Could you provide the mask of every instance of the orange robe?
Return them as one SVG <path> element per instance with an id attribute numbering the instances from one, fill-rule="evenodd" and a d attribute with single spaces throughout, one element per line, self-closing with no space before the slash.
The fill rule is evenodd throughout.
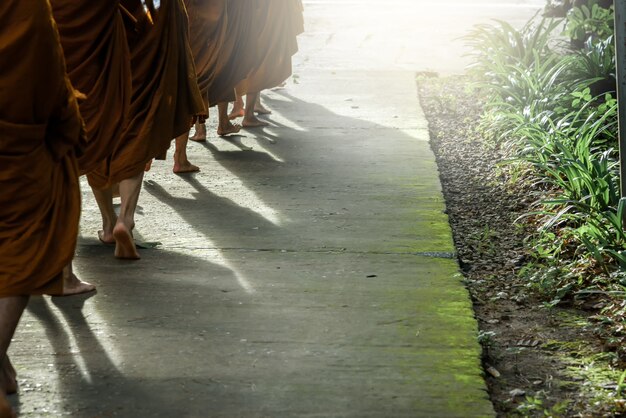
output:
<path id="1" fill-rule="evenodd" d="M 235 87 L 251 72 L 255 64 L 255 48 L 254 27 L 255 21 L 253 12 L 257 6 L 248 0 L 185 0 L 189 16 L 190 26 L 190 42 L 194 57 L 198 78 L 198 83 L 207 107 L 214 106 L 222 102 L 235 101 Z"/>
<path id="2" fill-rule="evenodd" d="M 124 26 L 118 0 L 51 0 L 53 16 L 58 26 L 69 77 L 75 89 L 86 95 L 86 99 L 80 102 L 79 107 L 85 122 L 88 140 L 87 147 L 79 160 L 80 174 L 88 174 L 96 168 L 109 163 L 112 151 L 122 138 L 130 105 L 131 89 L 130 55 L 127 44 Z M 104 173 L 111 173 L 108 168 Z"/>
<path id="3" fill-rule="evenodd" d="M 300 0 L 259 0 L 255 18 L 260 22 L 260 28 L 256 37 L 256 65 L 245 81 L 236 88 L 242 94 L 249 92 L 257 92 L 278 86 L 292 74 L 292 57 L 298 50 L 296 36 L 303 31 L 302 9 Z"/>
<path id="4" fill-rule="evenodd" d="M 216 102 L 210 102 L 209 98 L 210 92 L 215 91 L 215 78 L 217 74 L 219 56 L 226 37 L 228 21 L 227 0 L 185 0 L 189 17 L 190 46 L 193 53 L 196 68 L 198 84 L 204 101 L 207 107 L 216 105 Z"/>
<path id="5" fill-rule="evenodd" d="M 228 21 L 225 39 L 220 50 L 213 86 L 209 91 L 209 100 L 211 104 L 234 101 L 235 97 L 234 91 L 236 86 L 245 79 L 255 67 L 257 63 L 256 56 L 256 38 L 261 28 L 260 22 L 256 21 L 258 5 L 246 0 L 228 0 L 227 7 Z"/>
<path id="6" fill-rule="evenodd" d="M 192 53 L 189 44 L 188 21 L 186 10 L 182 0 L 161 0 L 159 9 L 149 7 L 150 12 L 146 12 L 143 3 L 138 0 L 121 0 L 122 5 L 131 12 L 135 20 L 126 30 L 131 57 L 132 85 L 132 97 L 126 126 L 121 140 L 113 150 L 109 161 L 91 173 L 90 182 L 95 188 L 102 188 L 139 174 L 145 167 L 146 163 L 155 158 L 164 158 L 173 138 L 187 132 L 195 115 L 206 116 L 206 110 L 198 87 Z"/>
<path id="7" fill-rule="evenodd" d="M 287 4 L 289 8 L 289 20 L 292 26 L 292 35 L 297 36 L 303 33 L 305 29 L 304 26 L 304 18 L 303 14 L 304 10 L 302 0 L 288 0 Z"/>
<path id="8" fill-rule="evenodd" d="M 47 0 L 1 0 L 0 5 L 0 297 L 62 292 L 61 271 L 71 261 L 75 249 L 80 211 L 80 195 L 78 181 L 78 167 L 75 153 L 84 145 L 84 129 L 72 88 L 66 76 L 63 54 Z"/>

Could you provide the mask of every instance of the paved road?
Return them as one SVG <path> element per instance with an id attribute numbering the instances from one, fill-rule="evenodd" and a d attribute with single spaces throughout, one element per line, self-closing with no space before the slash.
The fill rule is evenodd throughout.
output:
<path id="1" fill-rule="evenodd" d="M 296 58 L 297 67 L 338 68 L 368 70 L 385 70 L 394 69 L 418 71 L 433 71 L 444 74 L 461 73 L 470 62 L 464 55 L 468 52 L 461 39 L 475 24 L 491 22 L 494 18 L 506 20 L 519 28 L 546 3 L 542 0 L 384 0 L 305 0 L 307 15 L 307 31 L 301 38 L 302 52 Z"/>
<path id="2" fill-rule="evenodd" d="M 230 142 L 214 137 L 204 145 L 190 144 L 191 159 L 203 168 L 198 175 L 183 177 L 171 175 L 171 162 L 156 163 L 146 179 L 137 220 L 137 239 L 159 246 L 143 250 L 141 262 L 115 261 L 111 249 L 100 245 L 94 237 L 99 228 L 97 208 L 85 187 L 81 238 L 76 261 L 76 272 L 97 284 L 100 292 L 88 300 L 35 298 L 23 320 L 11 352 L 20 374 L 21 394 L 13 400 L 24 416 L 125 417 L 480 417 L 493 415 L 481 375 L 475 323 L 468 296 L 460 281 L 434 160 L 429 147 L 427 126 L 417 101 L 413 70 L 426 68 L 452 72 L 463 70 L 454 46 L 433 39 L 440 29 L 450 38 L 473 21 L 484 20 L 487 15 L 532 15 L 532 10 L 524 5 L 459 8 L 450 4 L 431 16 L 411 2 L 306 1 L 307 33 L 296 61 L 296 75 L 283 90 L 268 92 L 265 101 L 274 111 L 271 127 L 259 132 L 248 132 Z M 441 26 L 432 16 L 450 16 L 450 23 Z"/>

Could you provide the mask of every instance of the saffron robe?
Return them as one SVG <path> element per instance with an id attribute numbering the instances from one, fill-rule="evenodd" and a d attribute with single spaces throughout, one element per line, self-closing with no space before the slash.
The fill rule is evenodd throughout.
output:
<path id="1" fill-rule="evenodd" d="M 262 27 L 262 23 L 255 19 L 258 14 L 258 4 L 245 0 L 228 0 L 227 5 L 228 22 L 225 39 L 220 50 L 213 87 L 209 91 L 209 100 L 211 104 L 223 102 L 230 102 L 235 100 L 235 89 L 251 72 L 257 63 L 256 46 L 256 38 Z"/>
<path id="2" fill-rule="evenodd" d="M 186 0 L 190 23 L 190 42 L 194 57 L 198 78 L 198 82 L 205 104 L 210 107 L 222 102 L 235 101 L 235 88 L 252 70 L 256 62 L 256 40 L 253 35 L 261 30 L 255 31 L 255 11 L 258 6 L 248 0 Z"/>
<path id="3" fill-rule="evenodd" d="M 116 148 L 126 126 L 126 117 L 129 112 L 131 93 L 131 81 L 130 58 L 124 26 L 118 0 L 51 0 L 53 15 L 58 27 L 65 58 L 68 74 L 74 88 L 87 97 L 79 103 L 81 114 L 85 122 L 87 134 L 87 146 L 79 160 L 80 174 L 88 174 L 96 168 L 110 163 L 112 151 Z M 111 173 L 108 168 L 104 173 Z"/>
<path id="4" fill-rule="evenodd" d="M 238 85 L 237 90 L 241 95 L 251 92 L 257 92 L 278 86 L 292 74 L 292 57 L 298 50 L 296 36 L 303 31 L 302 8 L 299 0 L 259 0 L 255 18 L 261 24 L 256 36 L 256 63 L 251 73 L 247 76 L 246 80 Z"/>
<path id="5" fill-rule="evenodd" d="M 112 152 L 111 159 L 90 174 L 90 184 L 97 188 L 103 188 L 138 174 L 145 168 L 146 163 L 155 158 L 164 158 L 172 139 L 188 131 L 195 115 L 204 118 L 207 114 L 196 79 L 196 71 L 189 43 L 188 20 L 186 9 L 181 0 L 161 0 L 160 7 L 156 8 L 148 1 L 148 11 L 140 0 L 122 0 L 121 4 L 132 14 L 133 20 L 127 24 L 126 33 L 131 56 L 132 94 L 127 124 L 124 130 L 123 137 Z"/>
<path id="6" fill-rule="evenodd" d="M 217 73 L 219 56 L 226 37 L 228 21 L 227 0 L 185 0 L 189 17 L 190 44 L 194 59 L 197 75 L 197 79 L 203 100 L 207 108 L 217 104 L 216 102 L 211 103 L 209 99 L 210 92 L 215 90 L 219 87 L 214 84 Z"/>
<path id="7" fill-rule="evenodd" d="M 62 270 L 73 258 L 77 239 L 80 210 L 80 196 L 76 153 L 85 145 L 84 129 L 73 90 L 66 75 L 64 59 L 48 0 L 1 0 L 0 5 L 0 297 L 62 292 Z"/>

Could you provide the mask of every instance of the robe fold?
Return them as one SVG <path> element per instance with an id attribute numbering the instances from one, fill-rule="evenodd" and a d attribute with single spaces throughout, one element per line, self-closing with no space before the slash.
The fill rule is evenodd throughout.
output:
<path id="1" fill-rule="evenodd" d="M 189 18 L 190 45 L 194 58 L 198 84 L 202 97 L 207 108 L 218 104 L 209 100 L 210 94 L 218 88 L 215 84 L 215 79 L 217 75 L 219 57 L 226 37 L 229 18 L 227 11 L 227 0 L 185 0 Z"/>
<path id="2" fill-rule="evenodd" d="M 193 116 L 197 115 L 206 116 L 206 111 L 196 79 L 196 72 L 189 43 L 188 20 L 186 9 L 181 0 L 161 0 L 159 7 L 151 12 L 147 12 L 142 2 L 135 0 L 122 0 L 121 4 L 133 15 L 133 20 L 125 19 L 127 38 L 131 55 L 132 95 L 128 116 L 128 122 L 122 135 L 107 164 L 96 169 L 90 175 L 90 181 L 93 187 L 101 187 L 138 175 L 145 167 L 146 163 L 155 158 L 164 158 L 173 138 L 182 134 L 189 130 Z"/>
<path id="3" fill-rule="evenodd" d="M 47 0 L 1 0 L 0 5 L 0 297 L 62 292 L 61 271 L 73 258 L 77 238 L 80 209 L 80 197 L 76 153 L 85 145 L 84 129 L 73 90 L 66 75 L 64 59 L 56 29 Z"/>
<path id="4" fill-rule="evenodd" d="M 292 33 L 295 37 L 303 33 L 305 29 L 304 26 L 304 18 L 303 14 L 304 10 L 302 0 L 291 0 L 286 2 L 289 8 L 288 14 L 290 15 L 289 20 L 292 25 Z"/>
<path id="5" fill-rule="evenodd" d="M 223 102 L 230 102 L 235 100 L 235 87 L 245 79 L 257 65 L 256 48 L 256 36 L 260 33 L 261 22 L 254 21 L 259 12 L 257 11 L 258 5 L 247 0 L 228 0 L 227 5 L 228 21 L 225 39 L 220 50 L 213 86 L 209 91 L 209 101 L 211 105 Z"/>
<path id="6" fill-rule="evenodd" d="M 296 36 L 303 31 L 302 6 L 300 0 L 259 0 L 255 18 L 259 22 L 255 28 L 259 28 L 255 37 L 256 41 L 256 64 L 246 80 L 238 85 L 237 89 L 242 95 L 251 92 L 257 92 L 278 86 L 292 74 L 292 57 L 298 50 Z"/>
<path id="7" fill-rule="evenodd" d="M 85 122 L 88 142 L 83 154 L 79 159 L 79 167 L 81 174 L 88 174 L 98 167 L 107 167 L 101 172 L 105 175 L 110 174 L 109 164 L 112 151 L 121 139 L 129 109 L 131 94 L 131 81 L 130 58 L 124 26 L 118 0 L 51 0 L 53 16 L 57 24 L 65 57 L 68 74 L 74 88 L 87 97 L 79 103 L 81 114 Z"/>
<path id="8" fill-rule="evenodd" d="M 235 88 L 252 70 L 256 62 L 256 40 L 253 35 L 260 32 L 260 28 L 255 32 L 255 12 L 257 5 L 247 0 L 185 0 L 190 22 L 190 42 L 194 57 L 198 78 L 198 83 L 207 106 L 211 107 L 223 102 L 235 101 Z"/>

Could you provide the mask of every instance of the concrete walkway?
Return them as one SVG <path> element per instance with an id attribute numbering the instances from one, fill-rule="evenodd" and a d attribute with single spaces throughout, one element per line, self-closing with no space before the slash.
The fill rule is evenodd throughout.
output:
<path id="1" fill-rule="evenodd" d="M 140 262 L 115 261 L 110 248 L 98 244 L 99 216 L 92 197 L 84 189 L 84 214 L 76 264 L 77 273 L 98 285 L 99 293 L 90 299 L 33 299 L 16 335 L 11 354 L 20 375 L 21 393 L 14 401 L 23 416 L 128 417 L 477 417 L 494 415 L 481 374 L 475 323 L 466 289 L 461 284 L 425 120 L 419 111 L 413 71 L 363 69 L 342 63 L 340 56 L 359 61 L 336 48 L 335 65 L 319 65 L 315 52 L 330 9 L 321 2 L 307 2 L 308 33 L 302 39 L 303 50 L 296 60 L 296 74 L 285 89 L 269 92 L 264 101 L 273 111 L 271 128 L 246 133 L 230 142 L 212 136 L 207 144 L 190 144 L 191 160 L 203 168 L 200 174 L 180 178 L 171 173 L 171 162 L 157 162 L 147 176 L 137 221 L 138 239 L 147 243 Z"/>

